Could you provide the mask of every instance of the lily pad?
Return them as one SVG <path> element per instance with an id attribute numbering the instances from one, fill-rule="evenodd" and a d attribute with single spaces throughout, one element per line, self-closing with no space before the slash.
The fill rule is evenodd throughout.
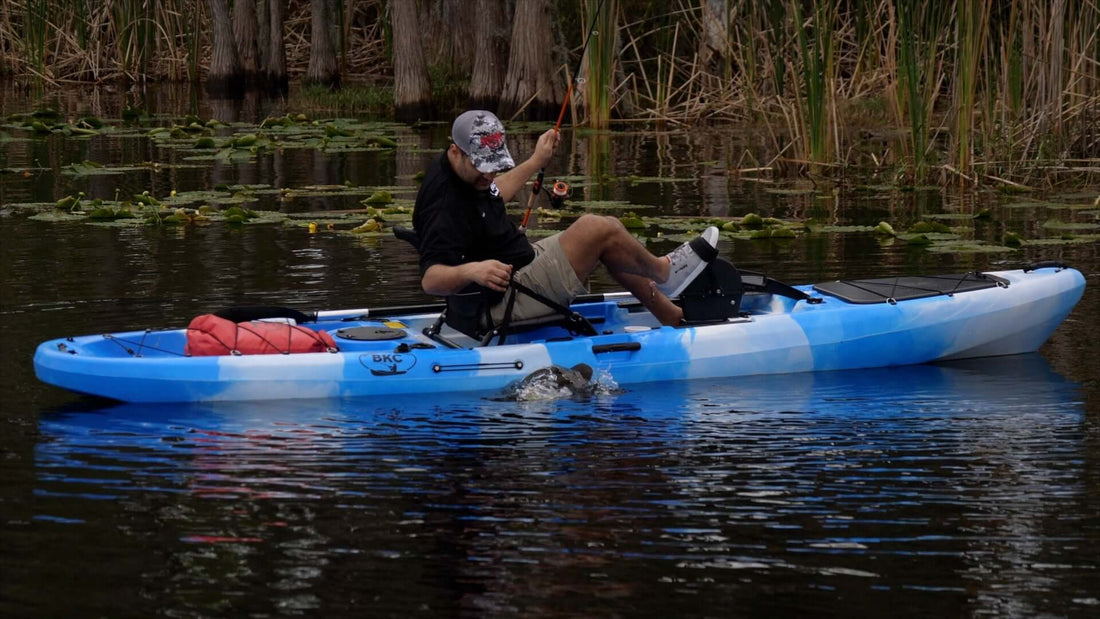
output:
<path id="1" fill-rule="evenodd" d="M 1094 242 L 1100 238 L 1100 235 L 1083 235 L 1067 238 L 1056 238 L 1026 240 L 1022 244 L 1028 246 L 1057 246 L 1081 244 Z"/>
<path id="2" fill-rule="evenodd" d="M 595 200 L 576 200 L 566 203 L 569 210 L 609 212 L 627 209 L 634 211 L 643 211 L 658 210 L 656 206 L 633 204 L 625 201 L 611 200 L 607 201 Z"/>
<path id="3" fill-rule="evenodd" d="M 769 194 L 793 196 L 804 195 L 811 195 L 819 192 L 815 189 L 809 188 L 796 188 L 774 187 L 768 187 L 763 190 Z"/>
<path id="4" fill-rule="evenodd" d="M 136 168 L 107 167 L 95 162 L 89 161 L 78 162 L 71 164 L 62 168 L 62 174 L 76 176 L 80 177 L 84 176 L 101 175 L 117 175 Z"/>
<path id="5" fill-rule="evenodd" d="M 853 225 L 815 225 L 813 228 L 813 232 L 818 233 L 847 233 L 870 232 L 878 230 L 875 226 Z"/>
<path id="6" fill-rule="evenodd" d="M 928 214 L 926 213 L 921 216 L 927 219 L 955 221 L 969 221 L 974 219 L 975 215 L 964 213 L 944 213 Z"/>
<path id="7" fill-rule="evenodd" d="M 983 243 L 975 241 L 961 241 L 947 241 L 935 242 L 926 248 L 928 251 L 936 253 L 967 254 L 990 253 L 1003 253 L 1017 251 L 1010 247 L 994 245 L 987 245 Z"/>
<path id="8" fill-rule="evenodd" d="M 1042 227 L 1046 229 L 1053 230 L 1071 231 L 1075 230 L 1079 231 L 1084 230 L 1095 230 L 1100 229 L 1100 224 L 1092 223 L 1081 223 L 1065 222 L 1055 219 L 1043 222 Z"/>
<path id="9" fill-rule="evenodd" d="M 909 233 L 897 235 L 900 239 L 911 242 L 920 238 L 923 238 L 931 242 L 945 242 L 959 239 L 959 235 L 951 233 L 941 233 L 930 232 L 926 233 Z"/>
<path id="10" fill-rule="evenodd" d="M 37 221 L 56 223 L 63 222 L 79 222 L 85 219 L 84 214 L 77 214 L 55 209 L 49 211 L 43 212 L 30 216 L 29 219 Z"/>

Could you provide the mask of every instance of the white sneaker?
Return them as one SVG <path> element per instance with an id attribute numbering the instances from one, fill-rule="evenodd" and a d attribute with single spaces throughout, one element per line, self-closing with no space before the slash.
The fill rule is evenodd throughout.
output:
<path id="1" fill-rule="evenodd" d="M 712 226 L 705 229 L 699 237 L 681 245 L 671 253 L 667 254 L 670 264 L 670 274 L 668 279 L 665 283 L 657 285 L 658 291 L 670 298 L 676 298 L 694 280 L 717 255 L 716 249 L 719 236 L 719 231 L 716 227 Z"/>

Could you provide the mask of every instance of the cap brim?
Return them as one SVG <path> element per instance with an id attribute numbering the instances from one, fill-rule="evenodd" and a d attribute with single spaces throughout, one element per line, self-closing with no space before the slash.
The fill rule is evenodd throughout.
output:
<path id="1" fill-rule="evenodd" d="M 486 161 L 481 164 L 474 167 L 483 174 L 489 174 L 502 172 L 511 169 L 515 167 L 514 160 L 505 149 L 502 154 L 490 161 Z"/>

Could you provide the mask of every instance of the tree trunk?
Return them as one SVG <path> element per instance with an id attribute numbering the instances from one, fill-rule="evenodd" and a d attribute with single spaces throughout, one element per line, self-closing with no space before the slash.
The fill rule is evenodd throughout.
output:
<path id="1" fill-rule="evenodd" d="M 495 25 L 499 16 L 481 12 L 480 5 L 468 0 L 420 0 L 420 8 L 422 39 L 425 55 L 425 61 L 428 66 L 446 66 L 453 75 L 468 75 L 472 70 L 477 47 L 480 43 L 480 38 L 495 31 L 486 27 L 490 19 Z M 493 2 L 492 10 L 499 11 L 501 2 Z M 504 27 L 506 33 L 510 26 L 510 20 Z"/>
<path id="2" fill-rule="evenodd" d="M 392 2 L 389 5 L 393 35 L 394 54 L 395 117 L 398 121 L 409 122 L 432 117 L 430 86 L 421 43 L 421 33 L 418 23 L 416 3 L 411 0 Z"/>
<path id="3" fill-rule="evenodd" d="M 701 65 L 713 70 L 721 70 L 723 76 L 725 72 L 728 46 L 728 28 L 729 10 L 727 0 L 702 0 L 702 17 L 703 35 L 700 39 L 699 59 Z"/>
<path id="4" fill-rule="evenodd" d="M 208 73 L 206 87 L 209 92 L 232 94 L 241 90 L 242 75 L 236 47 L 233 38 L 232 25 L 225 0 L 207 0 L 210 9 L 213 29 L 213 51 L 211 63 Z"/>
<path id="5" fill-rule="evenodd" d="M 267 56 L 268 63 L 266 71 L 266 75 L 269 87 L 274 90 L 285 91 L 288 85 L 288 81 L 284 37 L 284 15 L 285 9 L 284 0 L 269 0 L 270 25 L 269 30 L 270 44 Z"/>
<path id="6" fill-rule="evenodd" d="M 268 0 L 256 0 L 257 36 L 257 45 L 258 79 L 266 79 L 269 64 L 268 59 L 270 47 L 270 23 L 269 4 Z"/>
<path id="7" fill-rule="evenodd" d="M 241 70 L 243 71 L 246 82 L 250 84 L 255 83 L 259 73 L 258 42 L 258 26 L 256 6 L 256 0 L 234 0 L 233 13 L 233 30 L 236 41 Z"/>
<path id="8" fill-rule="evenodd" d="M 508 64 L 510 36 L 513 8 L 510 0 L 478 0 L 476 13 L 483 20 L 477 31 L 476 42 L 476 52 L 470 84 L 469 109 L 485 109 L 493 111 L 498 108 Z"/>
<path id="9" fill-rule="evenodd" d="M 312 14 L 312 25 L 310 47 L 310 59 L 305 79 L 306 84 L 315 84 L 327 86 L 331 88 L 339 85 L 340 80 L 339 65 L 336 58 L 332 34 L 332 12 L 328 5 L 330 0 L 312 0 L 311 4 Z"/>
<path id="10" fill-rule="evenodd" d="M 550 27 L 550 0 L 517 0 L 507 73 L 499 107 L 502 117 L 520 116 L 529 120 L 555 120 L 564 90 L 553 78 L 555 65 L 553 59 L 553 34 Z"/>

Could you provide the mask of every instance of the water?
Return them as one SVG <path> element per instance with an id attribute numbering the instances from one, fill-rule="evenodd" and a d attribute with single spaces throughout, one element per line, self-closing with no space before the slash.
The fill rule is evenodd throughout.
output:
<path id="1" fill-rule="evenodd" d="M 568 398 L 519 402 L 442 396 L 221 406 L 137 406 L 80 399 L 34 381 L 30 358 L 38 341 L 64 335 L 184 323 L 195 315 L 227 305 L 276 302 L 309 310 L 422 302 L 412 249 L 402 243 L 278 226 L 154 228 L 109 228 L 40 222 L 0 216 L 2 304 L 0 315 L 0 616 L 551 616 L 574 615 L 715 616 L 777 614 L 852 615 L 1094 615 L 1100 605 L 1100 366 L 1094 316 L 1100 309 L 1098 242 L 1030 247 L 1021 254 L 935 254 L 857 232 L 808 235 L 784 242 L 723 241 L 720 252 L 737 263 L 795 283 L 839 277 L 1006 268 L 1028 260 L 1060 259 L 1079 267 L 1089 280 L 1084 299 L 1039 354 L 942 365 L 645 386 Z M 741 136 L 712 131 L 681 134 L 624 134 L 576 143 L 576 157 L 555 164 L 582 173 L 604 164 L 616 177 L 674 175 L 697 181 L 607 185 L 588 190 L 642 204 L 663 204 L 665 213 L 821 215 L 833 224 L 870 224 L 968 208 L 960 196 L 882 191 L 834 200 L 765 191 L 760 184 L 728 178 L 707 161 L 737 161 Z M 71 180 L 55 170 L 92 150 L 111 162 L 161 156 L 134 140 L 0 144 L 0 168 L 51 162 L 37 178 L 0 176 L 4 204 L 86 191 L 194 189 L 242 178 L 288 186 L 335 182 L 415 186 L 406 176 L 443 144 L 438 127 L 401 130 L 425 150 L 288 161 L 277 179 L 269 160 L 230 168 L 139 172 L 105 180 Z M 1009 208 L 996 195 L 969 198 L 996 210 L 995 223 L 1048 218 L 1040 209 Z"/>

